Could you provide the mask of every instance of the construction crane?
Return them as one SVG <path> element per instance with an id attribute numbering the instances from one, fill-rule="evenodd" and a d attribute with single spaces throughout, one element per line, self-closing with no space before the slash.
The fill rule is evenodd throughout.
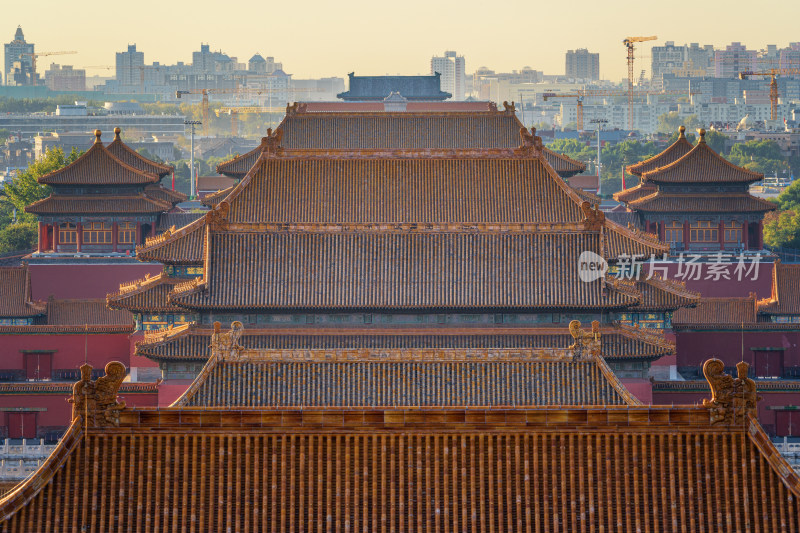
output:
<path id="1" fill-rule="evenodd" d="M 634 51 L 635 43 L 657 40 L 657 36 L 647 36 L 645 37 L 628 37 L 623 40 L 623 44 L 627 47 L 628 84 L 628 113 L 629 129 L 633 130 L 633 96 L 634 74 Z"/>
<path id="2" fill-rule="evenodd" d="M 770 76 L 769 92 L 770 104 L 770 115 L 772 121 L 776 121 L 778 113 L 778 97 L 779 99 L 778 85 L 776 80 L 776 76 L 781 75 L 793 75 L 800 74 L 800 69 L 777 69 L 773 68 L 766 71 L 757 72 L 753 71 L 743 71 L 739 73 L 739 78 L 743 80 L 750 76 Z"/>
<path id="3" fill-rule="evenodd" d="M 78 51 L 55 51 L 53 52 L 27 53 L 21 53 L 20 56 L 30 56 L 32 65 L 32 84 L 36 87 L 36 72 L 37 58 L 42 57 L 55 55 L 59 55 L 76 54 Z"/>
<path id="4" fill-rule="evenodd" d="M 630 94 L 628 91 L 614 91 L 592 90 L 578 90 L 576 94 L 544 93 L 543 100 L 546 101 L 551 98 L 577 98 L 577 127 L 578 131 L 583 131 L 584 120 L 583 119 L 583 103 L 585 98 L 617 96 L 626 96 Z M 666 91 L 636 91 L 634 94 L 638 96 L 663 95 L 686 95 L 690 96 L 698 93 L 680 90 L 668 90 Z"/>

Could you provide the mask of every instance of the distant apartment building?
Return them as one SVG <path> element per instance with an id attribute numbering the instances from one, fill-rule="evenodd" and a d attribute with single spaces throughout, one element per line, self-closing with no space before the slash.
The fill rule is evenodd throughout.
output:
<path id="1" fill-rule="evenodd" d="M 789 47 L 780 51 L 779 62 L 779 69 L 800 69 L 800 42 L 789 43 Z"/>
<path id="2" fill-rule="evenodd" d="M 591 53 L 586 49 L 578 49 L 576 50 L 570 50 L 566 53 L 565 72 L 567 78 L 590 80 L 594 81 L 599 80 L 600 76 L 599 63 L 599 53 Z"/>
<path id="3" fill-rule="evenodd" d="M 69 65 L 62 66 L 57 64 L 51 64 L 49 69 L 45 73 L 45 84 L 50 90 L 57 91 L 86 91 L 86 71 L 83 69 L 76 69 Z"/>
<path id="4" fill-rule="evenodd" d="M 712 45 L 700 46 L 697 42 L 689 45 L 677 45 L 672 41 L 667 41 L 663 46 L 653 46 L 651 50 L 651 79 L 655 89 L 663 88 L 663 76 L 674 75 L 680 77 L 697 77 L 713 75 L 714 49 Z"/>
<path id="5" fill-rule="evenodd" d="M 136 44 L 128 45 L 127 51 L 116 53 L 116 81 L 121 85 L 134 85 L 141 84 L 144 67 L 144 53 L 136 50 Z"/>
<path id="6" fill-rule="evenodd" d="M 759 66 L 758 57 L 758 52 L 754 50 L 749 50 L 738 41 L 726 46 L 725 50 L 715 50 L 715 77 L 722 78 L 730 78 L 737 77 L 740 72 L 758 70 Z"/>
<path id="7" fill-rule="evenodd" d="M 452 94 L 452 100 L 463 101 L 466 96 L 466 84 L 465 61 L 464 56 L 460 56 L 454 51 L 445 51 L 443 56 L 435 56 L 431 58 L 431 64 L 430 75 L 437 73 L 441 74 L 441 90 Z"/>
<path id="8" fill-rule="evenodd" d="M 4 75 L 6 81 L 6 85 L 32 85 L 35 74 L 33 70 L 33 65 L 34 43 L 26 43 L 22 29 L 18 26 L 13 40 L 4 45 L 5 59 L 3 76 Z"/>

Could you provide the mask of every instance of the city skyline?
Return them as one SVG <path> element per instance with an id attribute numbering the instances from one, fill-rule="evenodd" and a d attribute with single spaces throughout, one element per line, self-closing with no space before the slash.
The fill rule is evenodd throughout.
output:
<path id="1" fill-rule="evenodd" d="M 490 19 L 484 4 L 473 1 L 426 3 L 415 0 L 405 3 L 403 9 L 380 8 L 364 0 L 332 4 L 313 0 L 286 13 L 265 10 L 264 4 L 249 0 L 238 2 L 228 21 L 214 9 L 195 2 L 187 17 L 187 4 L 144 1 L 125 14 L 125 30 L 114 24 L 102 24 L 106 14 L 85 0 L 77 0 L 68 5 L 47 0 L 34 12 L 20 4 L 7 6 L 3 11 L 8 25 L 0 29 L 10 40 L 18 24 L 23 27 L 27 41 L 35 43 L 37 51 L 77 50 L 76 55 L 40 59 L 40 73 L 53 61 L 83 67 L 114 64 L 114 54 L 135 42 L 149 64 L 156 60 L 163 64 L 188 63 L 201 42 L 245 62 L 255 53 L 275 57 L 286 65 L 286 71 L 298 78 L 344 76 L 351 71 L 361 74 L 426 74 L 431 57 L 452 49 L 465 56 L 468 74 L 482 65 L 501 73 L 529 66 L 549 74 L 564 73 L 564 55 L 569 49 L 586 48 L 600 55 L 600 78 L 619 82 L 626 73 L 625 54 L 622 39 L 630 35 L 658 35 L 659 39 L 638 47 L 636 69 L 650 71 L 650 47 L 666 42 L 711 44 L 720 49 L 736 40 L 757 51 L 772 43 L 782 47 L 800 39 L 792 23 L 800 13 L 800 5 L 786 3 L 779 18 L 771 11 L 745 12 L 743 2 L 714 2 L 696 3 L 680 0 L 663 5 L 632 5 L 615 0 L 601 4 L 580 0 L 563 9 L 542 9 L 533 4 L 514 0 Z M 87 68 L 87 75 L 108 75 L 112 71 Z M 509 30 L 528 20 L 531 29 Z M 576 11 L 582 15 L 569 19 Z"/>

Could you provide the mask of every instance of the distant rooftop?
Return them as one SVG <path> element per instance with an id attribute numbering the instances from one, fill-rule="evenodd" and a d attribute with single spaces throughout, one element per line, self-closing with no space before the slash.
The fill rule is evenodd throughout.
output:
<path id="1" fill-rule="evenodd" d="M 429 76 L 357 76 L 353 73 L 349 73 L 349 91 L 337 94 L 338 98 L 348 101 L 382 101 L 393 93 L 397 93 L 409 101 L 440 101 L 450 98 L 452 94 L 441 91 L 440 76 L 439 72 Z"/>

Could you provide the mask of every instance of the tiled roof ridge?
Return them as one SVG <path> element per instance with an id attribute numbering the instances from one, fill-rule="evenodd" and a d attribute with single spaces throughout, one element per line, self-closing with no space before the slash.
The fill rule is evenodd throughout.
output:
<path id="1" fill-rule="evenodd" d="M 800 313 L 800 307 L 791 301 L 790 295 L 782 300 L 781 297 L 781 292 L 789 289 L 783 285 L 791 285 L 792 279 L 800 279 L 800 264 L 783 264 L 778 258 L 773 266 L 772 278 L 771 295 L 758 301 L 758 311 L 762 313 L 771 314 L 795 314 Z M 784 276 L 791 276 L 783 284 L 781 282 Z M 793 278 L 790 274 L 794 274 Z"/>
<path id="2" fill-rule="evenodd" d="M 751 441 L 766 460 L 774 472 L 795 498 L 800 498 L 800 474 L 794 471 L 786 459 L 776 448 L 757 419 L 752 413 L 747 413 L 747 435 Z"/>
<path id="3" fill-rule="evenodd" d="M 675 279 L 663 278 L 660 273 L 652 273 L 652 275 L 647 279 L 644 282 L 655 287 L 672 293 L 682 297 L 694 299 L 701 299 L 701 293 L 687 288 L 685 281 L 680 281 Z"/>
<path id="4" fill-rule="evenodd" d="M 83 201 L 90 200 L 140 200 L 150 204 L 162 211 L 166 211 L 173 208 L 173 204 L 153 197 L 148 195 L 144 192 L 138 194 L 124 195 L 125 194 L 117 195 L 89 195 L 79 194 L 73 195 L 55 194 L 51 194 L 47 197 L 36 201 L 25 207 L 26 212 L 35 213 L 40 206 L 45 205 L 53 201 L 75 199 Z"/>
<path id="5" fill-rule="evenodd" d="M 596 234 L 598 230 L 586 227 L 586 221 L 574 222 L 540 222 L 522 223 L 488 222 L 475 221 L 447 223 L 433 222 L 417 223 L 395 222 L 377 222 L 373 223 L 351 222 L 342 223 L 312 222 L 302 223 L 228 222 L 222 227 L 211 228 L 214 232 L 236 233 L 331 233 L 340 234 L 352 232 L 359 233 L 486 233 L 496 234 L 537 233 L 543 234 L 574 233 Z"/>
<path id="6" fill-rule="evenodd" d="M 688 152 L 678 159 L 669 164 L 641 174 L 642 181 L 659 181 L 659 177 L 671 171 L 678 169 L 684 164 L 696 157 L 710 157 L 737 172 L 750 178 L 747 180 L 740 180 L 732 182 L 747 181 L 758 181 L 764 178 L 763 174 L 757 173 L 736 165 L 726 159 L 709 147 L 705 141 L 702 139 Z M 731 182 L 731 180 L 723 180 L 720 182 Z"/>
<path id="7" fill-rule="evenodd" d="M 605 286 L 609 289 L 626 296 L 631 300 L 631 305 L 636 305 L 642 301 L 642 295 L 636 286 L 635 282 L 633 280 L 629 280 L 618 278 L 605 278 Z"/>
<path id="8" fill-rule="evenodd" d="M 604 223 L 606 229 L 626 236 L 639 242 L 647 246 L 653 247 L 663 252 L 669 252 L 669 245 L 662 242 L 656 235 L 639 230 L 635 228 L 627 227 L 621 225 L 605 217 Z M 603 238 L 607 238 L 605 234 Z"/>
<path id="9" fill-rule="evenodd" d="M 654 163 L 660 159 L 670 156 L 672 151 L 680 148 L 681 147 L 685 148 L 687 147 L 691 150 L 692 146 L 685 137 L 685 127 L 681 126 L 679 129 L 679 136 L 677 140 L 661 152 L 649 158 L 626 167 L 626 172 L 641 177 L 641 168 Z"/>
<path id="10" fill-rule="evenodd" d="M 106 297 L 119 296 L 124 295 L 143 290 L 145 290 L 152 285 L 170 279 L 174 279 L 167 276 L 163 271 L 153 277 L 146 273 L 145 278 L 141 278 L 120 284 L 118 292 L 110 293 Z"/>
<path id="11" fill-rule="evenodd" d="M 642 341 L 662 349 L 675 350 L 676 345 L 675 342 L 666 338 L 663 332 L 656 330 L 644 328 L 640 328 L 638 325 L 632 326 L 617 322 L 614 322 L 614 325 L 624 332 Z"/>
<path id="12" fill-rule="evenodd" d="M 234 189 L 235 185 L 229 187 L 224 189 L 220 189 L 215 192 L 209 194 L 202 198 L 201 203 L 204 205 L 211 207 L 215 206 L 216 204 L 225 199 L 230 192 Z"/>
<path id="13" fill-rule="evenodd" d="M 629 203 L 631 195 L 638 198 L 641 193 L 645 193 L 656 190 L 656 186 L 651 183 L 640 182 L 635 186 L 625 189 L 613 193 L 613 198 L 618 201 L 625 203 Z"/>
<path id="14" fill-rule="evenodd" d="M 31 299 L 31 282 L 30 271 L 26 265 L 21 266 L 9 267 L 0 267 L 0 274 L 3 274 L 3 278 L 14 277 L 18 277 L 24 273 L 24 278 L 22 281 L 23 288 L 22 295 L 22 303 L 25 309 L 24 316 L 33 316 L 46 313 L 47 305 L 46 301 Z M 4 294 L 0 295 L 6 302 L 14 300 L 12 296 L 20 294 L 11 286 L 11 294 Z M 17 316 L 19 315 L 10 314 L 6 316 Z M 11 308 L 7 311 L 11 312 Z"/>
<path id="15" fill-rule="evenodd" d="M 185 194 L 179 191 L 170 189 L 165 187 L 159 183 L 154 183 L 146 186 L 144 190 L 146 195 L 149 191 L 157 191 L 161 193 L 171 197 L 175 199 L 176 203 L 184 201 L 188 198 Z"/>
<path id="16" fill-rule="evenodd" d="M 71 163 L 63 167 L 38 178 L 37 181 L 41 184 L 48 184 L 52 178 L 68 172 L 74 169 L 77 165 L 85 163 L 87 158 L 92 157 L 97 157 L 94 153 L 99 153 L 106 157 L 110 158 L 114 163 L 119 165 L 127 171 L 143 177 L 148 181 L 152 183 L 156 183 L 161 179 L 158 175 L 142 171 L 126 163 L 107 150 L 103 143 L 99 141 L 99 130 L 95 131 L 96 140 L 92 146 L 83 154 Z"/>
<path id="17" fill-rule="evenodd" d="M 543 152 L 546 152 L 567 163 L 581 168 L 582 169 L 577 171 L 584 171 L 586 167 L 586 163 L 573 159 L 570 157 L 550 149 L 546 146 L 543 147 Z"/>
<path id="18" fill-rule="evenodd" d="M 0 334 L 15 334 L 19 335 L 32 334 L 57 334 L 110 333 L 132 333 L 136 325 L 132 322 L 128 325 L 82 325 L 78 324 L 74 325 L 28 325 L 6 326 L 0 326 Z"/>
<path id="19" fill-rule="evenodd" d="M 155 236 L 146 238 L 144 244 L 137 246 L 136 253 L 138 257 L 141 254 L 145 254 L 161 247 L 167 243 L 178 239 L 194 231 L 196 231 L 204 227 L 206 223 L 205 217 L 200 217 L 194 221 L 172 232 L 172 228 Z"/>
<path id="20" fill-rule="evenodd" d="M 122 142 L 120 135 L 121 130 L 118 126 L 114 131 L 115 136 L 113 140 L 106 149 L 113 147 L 111 146 L 119 147 L 130 155 L 134 157 L 146 165 L 150 165 L 164 172 L 159 176 L 162 176 L 174 171 L 174 166 L 163 164 L 146 158 L 131 148 L 126 143 Z"/>
<path id="21" fill-rule="evenodd" d="M 48 382 L 8 382 L 0 383 L 0 394 L 11 392 L 59 392 L 72 393 L 74 382 L 70 381 L 62 382 L 54 381 Z M 120 385 L 119 393 L 125 393 L 150 392 L 154 393 L 158 392 L 158 382 L 126 382 Z"/>
<path id="22" fill-rule="evenodd" d="M 177 326 L 168 326 L 170 327 L 154 330 L 145 331 L 142 339 L 136 343 L 137 346 L 142 345 L 152 346 L 163 343 L 173 338 L 190 333 L 196 330 L 196 325 L 194 322 L 190 322 Z"/>

